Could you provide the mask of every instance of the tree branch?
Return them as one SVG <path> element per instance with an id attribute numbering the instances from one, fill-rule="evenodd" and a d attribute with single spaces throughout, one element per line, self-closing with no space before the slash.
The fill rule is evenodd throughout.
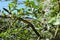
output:
<path id="1" fill-rule="evenodd" d="M 26 23 L 31 27 L 38 37 L 40 37 L 40 40 L 42 38 L 35 28 L 35 26 L 31 23 L 26 20 L 22 19 L 24 18 L 20 18 L 14 17 L 18 19 L 16 20 L 23 21 L 25 23 Z M 0 17 L 5 18 L 10 18 L 12 17 L 6 16 L 0 16 Z M 12 13 L 8 11 L 8 10 L 3 8 L 5 11 L 12 14 Z"/>

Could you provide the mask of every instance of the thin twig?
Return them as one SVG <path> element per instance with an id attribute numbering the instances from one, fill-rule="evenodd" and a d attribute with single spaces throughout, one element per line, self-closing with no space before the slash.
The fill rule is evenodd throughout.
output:
<path id="1" fill-rule="evenodd" d="M 56 30 L 54 35 L 54 39 L 56 37 L 59 29 L 59 25 L 57 25 Z"/>

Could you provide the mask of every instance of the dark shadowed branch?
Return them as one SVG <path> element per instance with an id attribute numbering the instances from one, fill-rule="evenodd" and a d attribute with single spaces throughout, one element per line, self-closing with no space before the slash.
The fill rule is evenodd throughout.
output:
<path id="1" fill-rule="evenodd" d="M 16 18 L 18 19 L 16 20 L 23 21 L 25 23 L 26 23 L 31 27 L 38 37 L 42 38 L 35 28 L 35 26 L 31 23 L 26 20 L 25 20 L 22 18 L 13 17 Z M 5 18 L 11 18 L 11 17 L 7 15 L 5 16 L 0 15 L 0 17 Z M 10 14 L 12 13 L 7 10 L 8 9 L 3 8 L 4 10 Z"/>

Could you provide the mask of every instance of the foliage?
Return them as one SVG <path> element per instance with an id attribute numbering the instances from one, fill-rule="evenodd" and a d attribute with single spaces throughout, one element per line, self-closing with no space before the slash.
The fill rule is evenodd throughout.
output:
<path id="1" fill-rule="evenodd" d="M 46 39 L 51 40 L 59 40 L 60 38 L 60 4 L 59 0 L 41 0 L 43 1 L 39 0 L 29 0 L 23 1 L 23 3 L 25 7 L 26 8 L 18 8 L 20 9 L 16 8 L 20 5 L 18 5 L 18 0 L 12 0 L 12 2 L 8 4 L 8 9 L 6 8 L 10 13 L 11 11 L 11 14 L 8 13 L 7 15 L 6 10 L 2 10 L 2 14 L 0 16 L 0 39 L 3 40 L 1 39 L 6 40 L 43 40 L 41 39 L 46 40 L 48 40 Z M 32 27 L 36 28 L 35 29 L 39 34 L 38 36 L 37 34 Z"/>

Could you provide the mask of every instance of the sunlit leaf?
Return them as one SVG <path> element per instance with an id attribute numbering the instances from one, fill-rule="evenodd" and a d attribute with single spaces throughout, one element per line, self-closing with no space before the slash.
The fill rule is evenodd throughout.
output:
<path id="1" fill-rule="evenodd" d="M 27 28 L 24 32 L 27 33 L 28 33 L 28 32 Z"/>
<path id="2" fill-rule="evenodd" d="M 54 17 L 52 18 L 50 18 L 52 19 L 48 21 L 48 23 L 52 23 L 55 22 L 56 18 Z"/>
<path id="3" fill-rule="evenodd" d="M 53 23 L 53 25 L 60 25 L 60 19 L 56 19 L 56 22 Z"/>

